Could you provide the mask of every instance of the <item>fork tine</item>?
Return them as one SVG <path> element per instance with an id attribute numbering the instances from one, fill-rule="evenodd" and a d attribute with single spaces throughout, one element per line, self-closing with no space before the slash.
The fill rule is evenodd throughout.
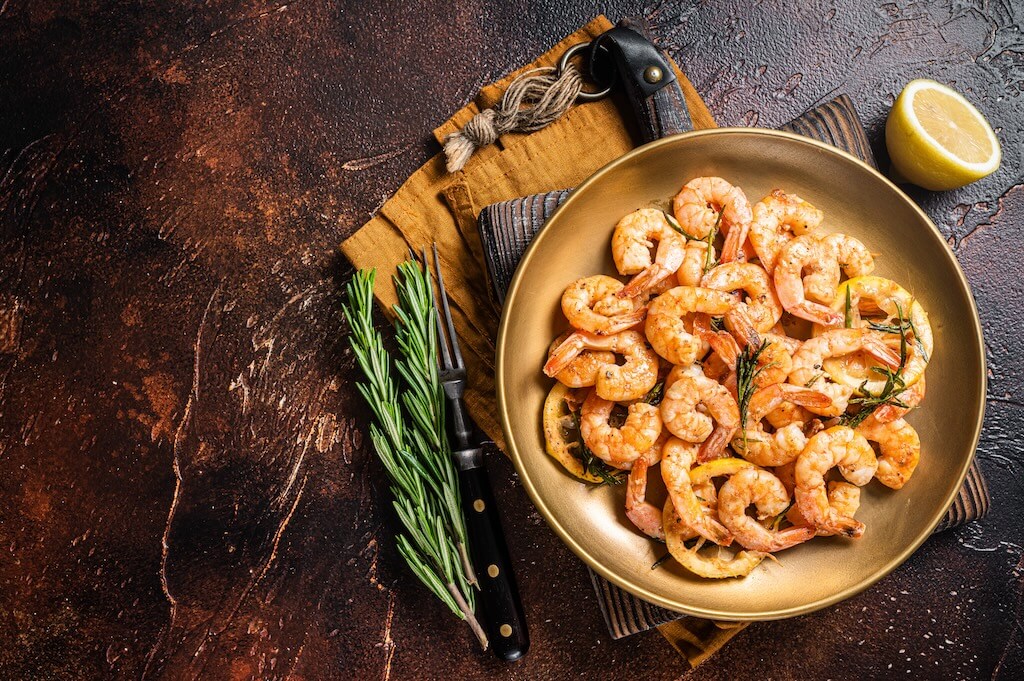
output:
<path id="1" fill-rule="evenodd" d="M 456 368 L 463 369 L 464 365 L 452 319 L 447 295 L 441 270 L 437 249 L 436 242 L 433 242 L 433 248 L 434 262 L 444 314 L 451 346 L 454 355 Z"/>
<path id="2" fill-rule="evenodd" d="M 452 359 L 449 349 L 449 344 L 442 324 L 441 313 L 432 285 L 430 291 L 431 300 L 434 310 L 438 344 L 440 351 L 440 357 L 443 369 L 452 369 Z M 422 256 L 422 263 L 424 270 L 428 275 L 429 282 L 429 263 L 425 247 L 423 247 Z M 443 286 L 442 288 L 442 297 L 443 295 Z"/>
<path id="3" fill-rule="evenodd" d="M 419 256 L 412 247 L 411 244 L 407 246 L 410 258 L 412 260 L 418 264 L 421 264 L 419 260 Z"/>

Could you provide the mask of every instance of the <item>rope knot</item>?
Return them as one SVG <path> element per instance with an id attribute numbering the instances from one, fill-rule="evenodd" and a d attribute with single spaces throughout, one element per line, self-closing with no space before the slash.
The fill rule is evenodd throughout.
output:
<path id="1" fill-rule="evenodd" d="M 445 136 L 444 145 L 448 172 L 457 172 L 463 168 L 477 148 L 493 144 L 505 132 L 531 132 L 542 128 L 555 121 L 571 107 L 582 89 L 583 79 L 578 70 L 570 66 L 560 74 L 553 67 L 543 67 L 524 72 L 512 82 L 496 106 L 476 114 L 458 131 Z"/>
<path id="2" fill-rule="evenodd" d="M 475 148 L 485 146 L 494 143 L 498 138 L 500 133 L 496 123 L 496 112 L 492 109 L 487 109 L 473 116 L 461 129 L 461 133 L 467 140 L 473 144 Z"/>

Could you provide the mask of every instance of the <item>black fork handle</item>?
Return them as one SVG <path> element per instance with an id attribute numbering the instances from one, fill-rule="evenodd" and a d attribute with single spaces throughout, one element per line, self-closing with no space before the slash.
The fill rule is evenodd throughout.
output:
<path id="1" fill-rule="evenodd" d="M 459 467 L 458 473 L 470 547 L 477 579 L 480 585 L 480 599 L 483 610 L 485 626 L 490 646 L 499 658 L 508 661 L 518 660 L 526 654 L 529 644 L 527 625 L 501 523 L 486 469 L 483 464 L 482 448 L 476 447 L 458 451 L 453 454 Z"/>

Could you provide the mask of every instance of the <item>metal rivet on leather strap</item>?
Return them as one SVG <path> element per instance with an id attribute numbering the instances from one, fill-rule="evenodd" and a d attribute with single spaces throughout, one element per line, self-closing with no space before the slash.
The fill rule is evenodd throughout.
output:
<path id="1" fill-rule="evenodd" d="M 655 84 L 661 81 L 664 75 L 662 69 L 657 66 L 649 66 L 644 70 L 643 75 L 645 81 L 651 84 Z"/>

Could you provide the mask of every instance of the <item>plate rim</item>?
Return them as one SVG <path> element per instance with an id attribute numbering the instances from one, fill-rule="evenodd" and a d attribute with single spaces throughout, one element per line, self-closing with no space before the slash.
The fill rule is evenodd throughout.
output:
<path id="1" fill-rule="evenodd" d="M 983 332 L 974 294 L 957 258 L 932 220 L 915 201 L 881 173 L 862 160 L 832 145 L 787 131 L 758 128 L 725 127 L 686 132 L 662 138 L 636 148 L 603 166 L 583 181 L 553 213 L 531 241 L 517 267 L 507 290 L 495 346 L 495 387 L 498 412 L 509 455 L 534 506 L 563 543 L 590 568 L 615 585 L 644 600 L 673 611 L 688 615 L 726 621 L 763 621 L 789 618 L 813 612 L 847 599 L 871 587 L 905 562 L 932 534 L 959 493 L 977 451 L 987 403 L 987 365 Z M 605 566 L 597 557 L 586 551 L 554 517 L 526 471 L 510 426 L 510 420 L 504 396 L 505 351 L 510 304 L 516 297 L 526 267 L 541 244 L 543 229 L 580 196 L 585 196 L 585 189 L 630 160 L 662 146 L 673 144 L 685 138 L 728 136 L 734 135 L 773 137 L 810 146 L 838 157 L 883 181 L 930 227 L 931 237 L 942 242 L 944 253 L 970 303 L 970 319 L 978 344 L 981 371 L 978 380 L 980 399 L 971 440 L 971 451 L 960 467 L 956 483 L 944 500 L 941 510 L 927 525 L 919 536 L 883 566 L 861 581 L 832 595 L 803 605 L 768 611 L 726 611 L 689 606 L 680 599 L 665 597 L 645 589 Z"/>

